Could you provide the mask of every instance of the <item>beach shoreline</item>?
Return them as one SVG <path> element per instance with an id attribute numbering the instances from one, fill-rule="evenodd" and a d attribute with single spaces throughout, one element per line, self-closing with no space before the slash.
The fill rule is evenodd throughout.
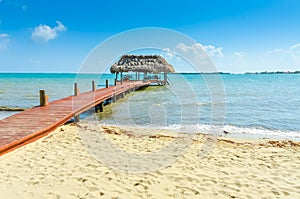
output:
<path id="1" fill-rule="evenodd" d="M 298 184 L 300 177 L 300 142 L 278 140 L 254 139 L 238 139 L 219 137 L 209 152 L 203 157 L 198 156 L 208 135 L 195 134 L 191 144 L 182 155 L 166 165 L 162 165 L 157 169 L 141 172 L 130 172 L 119 169 L 118 165 L 129 163 L 126 156 L 115 160 L 114 164 L 109 165 L 104 159 L 99 161 L 87 148 L 88 143 L 84 142 L 84 136 L 89 137 L 99 133 L 105 136 L 97 142 L 108 159 L 114 157 L 109 147 L 104 148 L 104 138 L 111 141 L 111 146 L 116 146 L 131 154 L 142 154 L 141 162 L 147 165 L 154 163 L 157 159 L 146 159 L 148 154 L 160 150 L 169 145 L 175 139 L 171 131 L 153 131 L 153 129 L 143 129 L 106 126 L 95 126 L 79 123 L 79 125 L 72 124 L 64 125 L 49 135 L 35 142 L 0 157 L 0 194 L 5 198 L 115 198 L 229 198 L 300 198 L 300 188 Z M 169 157 L 172 151 L 164 155 Z"/>

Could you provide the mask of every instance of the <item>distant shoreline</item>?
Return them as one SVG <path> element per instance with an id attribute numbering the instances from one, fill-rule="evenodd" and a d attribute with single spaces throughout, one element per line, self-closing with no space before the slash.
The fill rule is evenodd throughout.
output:
<path id="1" fill-rule="evenodd" d="M 249 72 L 239 73 L 221 72 L 202 72 L 198 73 L 194 72 L 176 72 L 172 74 L 209 74 L 207 75 L 213 74 L 230 75 L 234 75 L 253 74 L 300 74 L 300 71 L 269 71 L 265 71 L 263 72 Z M 47 75 L 51 74 L 56 75 L 99 75 L 99 73 L 79 73 L 69 72 L 71 73 L 65 72 L 0 72 L 0 74 L 7 75 L 12 74 L 10 75 L 17 74 L 34 74 Z M 104 73 L 102 74 L 111 75 L 111 73 L 110 73 Z"/>

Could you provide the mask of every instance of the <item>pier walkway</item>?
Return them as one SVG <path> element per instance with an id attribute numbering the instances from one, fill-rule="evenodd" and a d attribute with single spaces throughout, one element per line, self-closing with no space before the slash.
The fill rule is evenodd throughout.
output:
<path id="1" fill-rule="evenodd" d="M 104 101 L 110 99 L 115 100 L 117 96 L 122 96 L 141 87 L 148 86 L 153 82 L 150 81 L 146 82 L 140 81 L 136 81 L 132 82 L 126 82 L 108 88 L 104 88 L 93 91 L 80 94 L 76 96 L 71 96 L 51 102 L 47 105 L 34 107 L 7 118 L 0 120 L 0 156 L 36 140 L 47 135 L 58 127 L 64 124 L 73 118 L 94 107 L 101 111 Z"/>

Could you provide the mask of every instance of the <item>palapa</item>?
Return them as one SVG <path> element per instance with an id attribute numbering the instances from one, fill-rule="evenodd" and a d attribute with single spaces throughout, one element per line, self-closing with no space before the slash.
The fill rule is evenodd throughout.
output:
<path id="1" fill-rule="evenodd" d="M 133 72 L 155 73 L 160 73 L 162 72 L 167 73 L 171 73 L 175 72 L 173 66 L 168 63 L 164 58 L 158 55 L 123 55 L 120 59 L 120 60 L 113 64 L 110 69 L 111 73 Z"/>

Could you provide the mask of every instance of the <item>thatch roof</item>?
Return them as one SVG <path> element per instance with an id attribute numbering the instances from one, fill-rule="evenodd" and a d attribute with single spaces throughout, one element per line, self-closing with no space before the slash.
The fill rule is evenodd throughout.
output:
<path id="1" fill-rule="evenodd" d="M 130 72 L 128 71 L 137 72 L 142 72 L 157 73 L 164 72 L 171 73 L 175 72 L 173 66 L 168 63 L 164 58 L 158 55 L 123 55 L 120 59 L 120 60 L 113 64 L 110 69 L 111 73 L 122 72 Z"/>

